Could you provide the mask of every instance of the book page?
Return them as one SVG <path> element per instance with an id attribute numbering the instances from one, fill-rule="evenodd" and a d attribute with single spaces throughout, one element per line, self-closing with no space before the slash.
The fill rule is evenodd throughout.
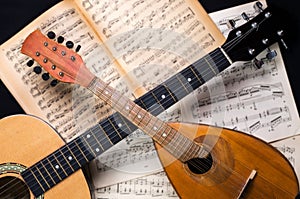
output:
<path id="1" fill-rule="evenodd" d="M 198 1 L 186 0 L 175 1 L 163 0 L 152 0 L 148 1 L 138 0 L 119 0 L 115 1 L 103 0 L 76 0 L 78 6 L 84 10 L 83 12 L 92 23 L 100 37 L 111 52 L 115 59 L 119 62 L 122 67 L 119 71 L 123 71 L 124 79 L 128 81 L 129 89 L 135 91 L 144 86 L 147 82 L 151 81 L 159 83 L 167 77 L 161 73 L 172 74 L 194 62 L 223 43 L 225 39 Z M 153 77 L 156 77 L 155 73 L 160 73 L 158 78 L 153 81 Z M 135 97 L 139 97 L 142 93 L 137 92 Z M 146 90 L 150 90 L 149 86 Z M 168 71 L 164 73 L 163 70 Z"/>
<path id="2" fill-rule="evenodd" d="M 184 99 L 178 104 L 170 108 L 158 117 L 166 121 L 174 121 L 211 124 L 239 130 L 268 141 L 272 141 L 272 145 L 276 146 L 289 160 L 299 175 L 299 154 L 297 157 L 297 150 L 298 136 L 289 138 L 287 142 L 280 141 L 276 142 L 273 141 L 298 134 L 300 125 L 299 116 L 291 90 L 278 44 L 276 44 L 271 46 L 270 50 L 276 50 L 278 55 L 272 60 L 266 61 L 262 68 L 257 70 L 251 62 L 244 62 L 236 63 L 220 74 L 221 78 L 217 77 L 225 87 L 225 92 L 214 92 L 216 96 L 210 96 L 209 89 L 217 88 L 218 82 L 213 82 L 196 90 L 195 95 L 191 95 Z M 142 176 L 142 172 L 139 176 L 124 172 L 124 167 L 130 168 L 127 162 L 138 153 L 140 158 L 134 160 L 131 167 L 136 168 L 140 165 L 151 165 L 157 161 L 152 151 L 141 147 L 134 147 L 138 144 L 128 141 L 122 149 L 119 149 L 98 158 L 96 163 L 91 164 L 91 170 L 93 174 L 94 185 L 98 188 L 94 192 L 98 198 L 173 198 L 178 196 L 171 194 L 172 190 L 168 185 L 168 178 L 162 174 Z M 251 18 L 257 15 L 253 7 L 254 2 L 242 5 L 210 14 L 224 35 L 228 35 L 230 28 L 227 24 L 228 20 L 234 19 L 238 26 L 245 22 L 239 13 L 245 12 Z M 130 140 L 139 140 L 139 146 L 149 143 L 151 139 L 145 137 L 143 143 L 141 139 L 141 134 L 132 134 Z M 110 164 L 109 160 L 118 155 L 118 159 L 114 159 L 113 168 L 105 166 Z M 163 184 L 156 185 L 157 176 L 160 176 L 160 182 L 167 181 Z M 262 58 L 266 55 L 267 51 L 263 51 L 257 58 Z M 267 2 L 261 1 L 265 8 Z M 217 99 L 224 99 L 225 96 L 226 101 L 214 100 Z M 140 182 L 137 190 L 134 187 Z M 116 184 L 111 185 L 114 181 Z M 133 149 L 138 149 L 133 152 Z"/>
<path id="3" fill-rule="evenodd" d="M 27 56 L 22 54 L 20 51 L 22 43 L 27 36 L 37 28 L 46 34 L 50 31 L 54 31 L 57 37 L 62 35 L 65 39 L 64 43 L 69 40 L 73 41 L 74 45 L 74 49 L 81 45 L 79 52 L 89 67 L 91 71 L 105 81 L 110 82 L 120 77 L 120 75 L 115 64 L 106 49 L 88 24 L 85 19 L 80 13 L 73 1 L 68 0 L 59 3 L 43 14 L 8 41 L 1 45 L 0 57 L 1 59 L 1 66 L 0 75 L 1 79 L 27 114 L 35 115 L 43 119 L 52 125 L 64 139 L 69 140 L 85 130 L 94 123 L 104 117 L 109 110 L 102 101 L 95 97 L 88 91 L 75 85 L 67 84 L 60 82 L 55 86 L 51 86 L 51 83 L 54 79 L 48 76 L 45 82 L 42 77 L 46 72 L 34 62 L 29 68 L 27 63 L 32 59 Z M 85 120 L 88 114 L 93 116 Z M 37 71 L 37 75 L 34 71 Z"/>

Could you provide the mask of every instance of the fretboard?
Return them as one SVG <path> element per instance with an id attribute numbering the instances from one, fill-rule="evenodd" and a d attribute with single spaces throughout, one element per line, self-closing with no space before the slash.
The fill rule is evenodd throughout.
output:
<path id="1" fill-rule="evenodd" d="M 45 158 L 24 171 L 21 175 L 36 197 L 42 194 L 51 188 L 92 160 L 136 130 L 138 128 L 118 113 L 113 114 L 85 132 L 80 136 L 73 140 Z M 195 90 L 229 66 L 230 64 L 226 57 L 220 49 L 216 49 L 170 78 L 144 95 L 134 101 L 138 105 L 153 115 L 156 116 L 164 111 Z"/>

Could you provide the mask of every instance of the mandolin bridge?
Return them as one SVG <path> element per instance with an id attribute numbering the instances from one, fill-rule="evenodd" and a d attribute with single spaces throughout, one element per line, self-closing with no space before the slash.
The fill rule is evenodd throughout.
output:
<path id="1" fill-rule="evenodd" d="M 244 197 L 242 195 L 244 194 L 246 189 L 247 189 L 247 187 L 254 178 L 257 172 L 256 170 L 252 170 L 252 171 L 247 179 L 245 184 L 242 189 L 238 197 L 237 196 L 238 199 Z"/>

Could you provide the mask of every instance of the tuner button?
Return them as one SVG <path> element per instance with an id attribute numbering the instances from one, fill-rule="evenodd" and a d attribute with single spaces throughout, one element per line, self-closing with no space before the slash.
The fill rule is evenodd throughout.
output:
<path id="1" fill-rule="evenodd" d="M 266 12 L 265 15 L 266 18 L 268 18 L 272 16 L 273 15 L 269 12 Z"/>
<path id="2" fill-rule="evenodd" d="M 53 31 L 51 31 L 47 33 L 48 38 L 53 39 L 57 36 L 56 35 Z"/>
<path id="3" fill-rule="evenodd" d="M 27 66 L 30 67 L 34 64 L 34 61 L 33 60 L 29 60 L 27 63 Z"/>
<path id="4" fill-rule="evenodd" d="M 255 53 L 255 49 L 251 48 L 248 50 L 248 51 L 250 55 L 253 55 Z"/>
<path id="5" fill-rule="evenodd" d="M 64 37 L 60 36 L 57 38 L 57 42 L 59 43 L 63 43 L 64 39 Z"/>
<path id="6" fill-rule="evenodd" d="M 40 74 L 42 71 L 41 67 L 39 66 L 35 66 L 33 70 L 36 74 Z"/>
<path id="7" fill-rule="evenodd" d="M 74 47 L 74 43 L 71 41 L 67 41 L 66 44 L 67 48 L 71 49 L 72 48 Z"/>
<path id="8" fill-rule="evenodd" d="M 77 46 L 75 51 L 78 52 L 79 52 L 79 51 L 81 47 L 81 45 L 79 45 Z"/>
<path id="9" fill-rule="evenodd" d="M 252 28 L 257 28 L 258 26 L 257 22 L 254 22 L 251 24 Z"/>
<path id="10" fill-rule="evenodd" d="M 241 15 L 244 20 L 249 21 L 250 20 L 248 16 L 244 11 Z"/>
<path id="11" fill-rule="evenodd" d="M 58 84 L 58 80 L 55 79 L 51 81 L 50 84 L 52 87 L 56 86 Z"/>
<path id="12" fill-rule="evenodd" d="M 283 30 L 279 30 L 278 32 L 277 30 L 277 35 L 282 37 L 284 35 L 284 31 Z"/>
<path id="13" fill-rule="evenodd" d="M 49 73 L 44 73 L 42 74 L 42 78 L 45 82 L 46 81 L 50 78 Z"/>
<path id="14" fill-rule="evenodd" d="M 239 29 L 237 32 L 236 30 L 236 36 L 238 36 L 238 37 L 242 35 L 242 33 Z"/>
<path id="15" fill-rule="evenodd" d="M 270 44 L 269 43 L 269 39 L 265 38 L 266 39 L 262 39 L 262 43 L 266 45 Z"/>

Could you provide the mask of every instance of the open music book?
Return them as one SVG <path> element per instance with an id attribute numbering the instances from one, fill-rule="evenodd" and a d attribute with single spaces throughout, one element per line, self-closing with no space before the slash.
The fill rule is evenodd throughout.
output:
<path id="1" fill-rule="evenodd" d="M 224 37 L 198 2 L 192 0 L 166 1 L 120 0 L 116 1 L 100 0 L 66 0 L 59 3 L 50 9 L 1 46 L 1 66 L 0 75 L 1 79 L 22 107 L 26 113 L 35 115 L 50 123 L 67 142 L 111 113 L 110 109 L 100 100 L 87 91 L 77 86 L 57 83 L 28 57 L 20 53 L 21 44 L 28 35 L 38 27 L 45 35 L 50 31 L 55 32 L 57 41 L 59 36 L 63 36 L 65 42 L 69 40 L 73 42 L 75 49 L 79 49 L 79 53 L 93 73 L 133 99 L 140 96 L 166 79 L 170 75 L 194 62 L 224 42 Z"/>

